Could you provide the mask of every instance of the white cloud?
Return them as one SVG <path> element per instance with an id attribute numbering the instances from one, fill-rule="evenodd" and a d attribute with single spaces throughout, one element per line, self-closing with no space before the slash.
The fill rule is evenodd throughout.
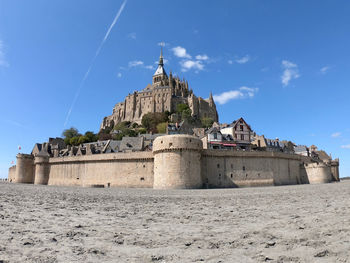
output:
<path id="1" fill-rule="evenodd" d="M 118 72 L 117 75 L 118 78 L 121 78 L 122 77 L 122 73 Z"/>
<path id="2" fill-rule="evenodd" d="M 144 62 L 142 61 L 136 60 L 134 61 L 130 61 L 128 64 L 129 67 L 133 67 L 142 66 L 144 65 Z"/>
<path id="3" fill-rule="evenodd" d="M 232 90 L 224 92 L 220 94 L 215 94 L 213 97 L 215 101 L 222 105 L 223 104 L 225 104 L 231 100 L 247 98 L 251 98 L 255 96 L 255 95 L 258 91 L 258 88 L 250 88 L 245 86 L 241 86 L 238 90 Z"/>
<path id="4" fill-rule="evenodd" d="M 197 55 L 195 58 L 198 60 L 207 60 L 210 58 L 205 54 L 201 55 Z"/>
<path id="5" fill-rule="evenodd" d="M 249 55 L 245 55 L 247 56 L 244 56 L 241 58 L 236 59 L 236 62 L 240 64 L 244 64 L 248 62 L 250 60 L 250 56 Z"/>
<path id="6" fill-rule="evenodd" d="M 164 58 L 163 57 L 163 62 L 164 64 L 168 64 L 169 60 Z M 156 61 L 153 63 L 158 65 L 159 61 Z"/>
<path id="7" fill-rule="evenodd" d="M 136 40 L 137 36 L 136 38 L 136 34 L 137 33 L 133 32 L 128 34 L 128 38 L 135 40 Z"/>
<path id="8" fill-rule="evenodd" d="M 148 69 L 152 70 L 155 69 L 154 66 L 150 65 L 146 65 L 145 68 Z"/>
<path id="9" fill-rule="evenodd" d="M 335 138 L 340 137 L 341 133 L 342 132 L 336 132 L 332 134 L 331 137 Z"/>
<path id="10" fill-rule="evenodd" d="M 325 66 L 321 68 L 320 71 L 321 74 L 325 74 L 329 71 L 330 67 L 331 66 Z"/>
<path id="11" fill-rule="evenodd" d="M 297 65 L 289 61 L 285 60 L 283 60 L 282 63 L 282 68 L 284 69 L 281 79 L 283 86 L 287 86 L 292 79 L 296 79 L 300 77 L 298 67 Z"/>
<path id="12" fill-rule="evenodd" d="M 229 63 L 227 64 L 233 64 L 233 61 L 231 60 L 226 61 Z"/>
<path id="13" fill-rule="evenodd" d="M 187 70 L 193 69 L 197 71 L 197 72 L 204 69 L 204 66 L 201 61 L 187 60 L 180 62 L 180 64 L 182 68 L 181 70 L 184 72 L 189 71 Z"/>
<path id="14" fill-rule="evenodd" d="M 350 144 L 346 145 L 342 145 L 341 148 L 346 149 L 350 149 Z"/>
<path id="15" fill-rule="evenodd" d="M 187 53 L 186 49 L 180 46 L 179 46 L 172 48 L 172 50 L 175 56 L 179 57 L 180 58 L 185 58 L 189 59 L 192 57 Z"/>
<path id="16" fill-rule="evenodd" d="M 9 65 L 5 58 L 4 46 L 2 41 L 0 39 L 0 68 L 1 66 L 6 67 L 10 66 Z"/>

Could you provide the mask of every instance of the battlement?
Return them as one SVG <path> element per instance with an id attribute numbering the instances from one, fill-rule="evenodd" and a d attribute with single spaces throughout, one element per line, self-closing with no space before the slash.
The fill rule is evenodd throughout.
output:
<path id="1" fill-rule="evenodd" d="M 9 182 L 40 184 L 46 185 L 124 187 L 142 187 L 160 189 L 224 188 L 255 186 L 299 184 L 327 183 L 339 180 L 339 159 L 332 162 L 315 161 L 310 157 L 279 152 L 257 151 L 239 151 L 203 149 L 202 141 L 195 136 L 187 135 L 168 135 L 157 137 L 153 143 L 153 151 L 83 155 L 81 156 L 50 157 L 44 149 L 35 156 L 26 154 L 17 154 L 17 164 L 9 169 Z"/>
<path id="2" fill-rule="evenodd" d="M 197 138 L 198 137 L 187 135 L 182 135 L 178 134 L 180 135 L 174 135 L 162 136 L 155 139 L 153 143 L 153 153 L 155 154 L 161 152 L 165 152 L 183 150 L 189 150 L 200 151 L 204 148 L 203 147 L 202 141 Z"/>

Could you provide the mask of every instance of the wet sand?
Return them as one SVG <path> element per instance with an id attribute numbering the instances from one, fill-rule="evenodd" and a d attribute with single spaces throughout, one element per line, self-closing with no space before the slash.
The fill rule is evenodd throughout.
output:
<path id="1" fill-rule="evenodd" d="M 0 183 L 0 262 L 350 262 L 350 181 L 329 184 L 235 189 L 160 191 L 149 189 L 102 189 L 24 185 L 20 184 Z"/>

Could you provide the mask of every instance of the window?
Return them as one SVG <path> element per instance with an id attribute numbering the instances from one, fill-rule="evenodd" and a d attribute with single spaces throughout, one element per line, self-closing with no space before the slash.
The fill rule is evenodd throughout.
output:
<path id="1" fill-rule="evenodd" d="M 240 125 L 240 131 L 243 131 L 243 125 Z"/>
<path id="2" fill-rule="evenodd" d="M 245 135 L 241 134 L 241 140 L 244 140 L 244 136 Z"/>
<path id="3" fill-rule="evenodd" d="M 245 166 L 243 166 L 243 171 L 245 171 Z"/>
<path id="4" fill-rule="evenodd" d="M 214 139 L 217 139 L 217 133 L 212 134 L 214 135 Z"/>
<path id="5" fill-rule="evenodd" d="M 233 174 L 231 173 L 230 177 L 231 175 L 231 178 L 233 178 Z"/>
<path id="6" fill-rule="evenodd" d="M 220 164 L 217 164 L 217 168 L 221 167 L 220 166 Z"/>

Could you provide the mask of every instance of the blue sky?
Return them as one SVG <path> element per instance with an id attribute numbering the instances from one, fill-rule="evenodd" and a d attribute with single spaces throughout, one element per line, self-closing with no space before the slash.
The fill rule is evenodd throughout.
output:
<path id="1" fill-rule="evenodd" d="M 160 43 L 164 44 L 165 69 L 187 79 L 196 95 L 206 98 L 213 92 L 221 122 L 230 122 L 242 116 L 258 134 L 263 134 L 267 137 L 291 140 L 298 144 L 315 145 L 341 160 L 341 176 L 350 176 L 350 107 L 348 102 L 350 95 L 350 1 L 198 1 L 129 1 L 109 0 L 99 1 L 77 0 L 38 0 L 32 1 L 0 0 L 0 128 L 1 147 L 0 156 L 0 177 L 7 178 L 7 171 L 18 150 L 18 144 L 22 147 L 21 152 L 30 152 L 35 142 L 44 142 L 50 137 L 60 136 L 64 128 L 75 127 L 82 132 L 89 130 L 97 132 L 103 117 L 111 114 L 113 106 L 131 92 L 142 89 L 151 82 L 160 50 Z"/>

